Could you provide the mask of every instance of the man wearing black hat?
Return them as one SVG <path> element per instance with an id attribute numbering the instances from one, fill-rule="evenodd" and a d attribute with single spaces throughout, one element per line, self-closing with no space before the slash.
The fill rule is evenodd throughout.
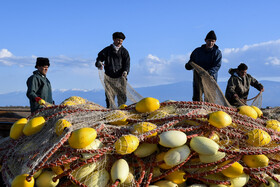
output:
<path id="1" fill-rule="evenodd" d="M 116 95 L 118 100 L 118 106 L 126 103 L 127 99 L 126 92 L 127 80 L 127 76 L 129 72 L 130 68 L 130 57 L 128 51 L 122 46 L 125 36 L 122 32 L 116 32 L 112 34 L 113 38 L 113 44 L 105 48 L 99 52 L 96 61 L 95 66 L 100 70 L 102 70 L 104 65 L 105 74 L 104 77 L 105 90 L 106 102 L 107 108 L 112 108 L 116 105 L 114 103 Z"/>
<path id="2" fill-rule="evenodd" d="M 35 69 L 36 68 L 38 69 L 32 73 L 34 74 L 27 79 L 27 85 L 28 89 L 26 94 L 29 99 L 31 112 L 32 113 L 39 109 L 41 105 L 44 105 L 46 101 L 47 102 L 52 104 L 53 102 L 52 95 L 52 91 L 50 82 L 47 78 L 46 76 L 48 69 L 50 65 L 49 60 L 48 58 L 38 57 L 36 61 Z"/>
<path id="3" fill-rule="evenodd" d="M 264 91 L 264 89 L 263 85 L 259 83 L 256 79 L 249 74 L 247 74 L 247 70 L 248 68 L 246 64 L 242 63 L 237 67 L 239 68 L 235 69 L 229 69 L 229 74 L 230 72 L 231 76 L 228 81 L 225 96 L 229 103 L 233 106 L 240 107 L 238 106 L 246 105 L 246 101 L 249 93 L 250 86 L 252 86 L 256 88 L 256 89 L 260 91 Z"/>
<path id="4" fill-rule="evenodd" d="M 194 62 L 208 72 L 210 76 L 212 76 L 217 82 L 218 72 L 219 68 L 220 70 L 222 58 L 222 54 L 217 45 L 215 44 L 217 39 L 215 32 L 212 29 L 207 35 L 205 39 L 206 44 L 204 44 L 200 47 L 196 48 L 191 54 L 190 59 L 185 65 L 186 70 L 191 70 L 194 68 L 188 63 L 190 62 Z M 204 93 L 201 78 L 198 73 L 194 70 L 193 77 L 193 96 L 192 100 L 195 101 L 203 101 L 202 94 Z"/>

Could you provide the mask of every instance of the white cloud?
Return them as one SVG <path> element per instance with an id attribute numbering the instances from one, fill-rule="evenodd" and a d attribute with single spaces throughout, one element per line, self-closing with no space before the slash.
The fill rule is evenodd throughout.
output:
<path id="1" fill-rule="evenodd" d="M 270 48 L 274 46 L 278 46 L 279 47 L 280 43 L 280 38 L 279 40 L 269 41 L 255 44 L 249 45 L 245 45 L 241 48 L 226 48 L 223 50 L 222 51 L 223 55 L 228 55 L 235 54 L 240 52 L 244 52 L 248 51 L 252 49 L 258 49 L 262 48 L 265 49 Z M 279 48 L 275 49 L 279 51 Z"/>
<path id="2" fill-rule="evenodd" d="M 2 49 L 0 52 L 0 66 L 16 66 L 20 67 L 33 66 L 35 65 L 37 56 L 34 55 L 22 57 L 20 56 L 14 56 L 11 52 L 6 49 Z M 75 67 L 88 68 L 93 65 L 94 62 L 92 60 L 81 58 L 73 58 L 62 55 L 58 55 L 60 56 L 53 57 L 49 57 L 51 66 L 60 66 Z"/>
<path id="3" fill-rule="evenodd" d="M 0 54 L 0 58 L 12 57 L 13 56 L 11 52 L 10 52 L 6 49 L 1 49 Z"/>
<path id="4" fill-rule="evenodd" d="M 267 65 L 271 65 L 269 64 L 273 65 L 280 66 L 280 58 L 276 57 L 268 57 L 267 60 L 268 61 L 264 63 Z"/>

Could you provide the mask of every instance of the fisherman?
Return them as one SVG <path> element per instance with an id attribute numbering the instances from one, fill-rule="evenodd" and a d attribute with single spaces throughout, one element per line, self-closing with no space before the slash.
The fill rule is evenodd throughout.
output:
<path id="1" fill-rule="evenodd" d="M 210 76 L 212 76 L 217 82 L 218 72 L 219 68 L 220 70 L 222 58 L 222 54 L 217 45 L 215 44 L 217 39 L 215 32 L 212 30 L 206 35 L 205 42 L 207 44 L 204 44 L 200 47 L 196 48 L 191 54 L 190 59 L 185 65 L 186 70 L 192 70 L 193 68 L 190 64 L 190 62 L 193 62 L 201 67 L 208 72 Z M 193 70 L 193 96 L 192 100 L 195 101 L 203 101 L 202 95 L 204 92 L 201 78 L 197 72 Z M 205 101 L 207 101 L 207 98 L 205 98 Z"/>
<path id="2" fill-rule="evenodd" d="M 229 69 L 229 74 L 230 72 L 231 76 L 228 81 L 225 96 L 226 98 L 232 106 L 238 107 L 244 105 L 246 105 L 246 101 L 249 93 L 250 86 L 254 87 L 258 90 L 262 92 L 264 91 L 264 89 L 263 85 L 259 83 L 256 79 L 249 74 L 247 74 L 248 67 L 245 63 L 241 63 L 238 67 L 237 69 Z"/>
<path id="3" fill-rule="evenodd" d="M 127 99 L 126 93 L 127 79 L 127 75 L 129 74 L 130 66 L 130 57 L 127 49 L 122 46 L 122 44 L 125 39 L 125 35 L 121 32 L 116 32 L 112 34 L 113 38 L 113 44 L 104 48 L 104 49 L 99 52 L 96 61 L 95 66 L 100 70 L 102 70 L 104 65 L 105 73 L 104 78 L 105 90 L 106 102 L 107 108 L 113 108 L 114 106 L 115 97 L 117 96 L 118 102 L 118 106 L 126 103 Z"/>
<path id="4" fill-rule="evenodd" d="M 49 60 L 48 58 L 38 57 L 36 61 L 36 63 L 35 67 L 37 70 L 33 72 L 33 75 L 29 77 L 26 83 L 27 83 L 27 92 L 26 94 L 29 99 L 31 112 L 32 113 L 39 109 L 41 105 L 45 105 L 45 102 L 52 104 L 54 103 L 52 96 L 52 92 L 51 85 L 50 81 L 48 80 L 46 76 L 48 69 L 50 65 Z"/>

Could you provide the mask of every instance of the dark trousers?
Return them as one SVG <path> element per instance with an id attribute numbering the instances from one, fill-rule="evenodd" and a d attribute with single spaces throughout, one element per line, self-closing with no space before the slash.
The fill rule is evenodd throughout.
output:
<path id="1" fill-rule="evenodd" d="M 125 77 L 113 78 L 110 77 L 106 75 L 104 75 L 105 93 L 106 98 L 106 102 L 107 108 L 116 108 L 115 99 L 116 96 L 118 101 L 118 106 L 119 106 L 126 103 L 127 99 L 126 92 L 127 80 Z"/>

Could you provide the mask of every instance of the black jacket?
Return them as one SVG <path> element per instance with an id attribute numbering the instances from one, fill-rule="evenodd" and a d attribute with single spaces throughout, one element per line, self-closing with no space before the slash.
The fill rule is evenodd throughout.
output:
<path id="1" fill-rule="evenodd" d="M 95 66 L 98 67 L 100 66 L 100 62 L 104 62 L 104 66 L 105 74 L 110 77 L 113 78 L 117 78 L 121 77 L 124 71 L 126 71 L 128 75 L 130 68 L 130 57 L 128 52 L 122 45 L 118 51 L 117 52 L 111 43 L 111 45 L 105 48 L 101 51 L 98 54 L 98 56 L 96 60 Z"/>
<path id="2" fill-rule="evenodd" d="M 219 68 L 220 70 L 222 59 L 222 54 L 217 45 L 214 45 L 214 47 L 208 50 L 207 51 L 206 46 L 204 43 L 202 46 L 195 49 L 191 54 L 189 62 L 192 61 L 204 69 L 217 81 L 218 73 Z M 192 68 L 192 66 L 187 63 L 186 63 L 185 67 L 187 70 L 191 70 Z"/>

